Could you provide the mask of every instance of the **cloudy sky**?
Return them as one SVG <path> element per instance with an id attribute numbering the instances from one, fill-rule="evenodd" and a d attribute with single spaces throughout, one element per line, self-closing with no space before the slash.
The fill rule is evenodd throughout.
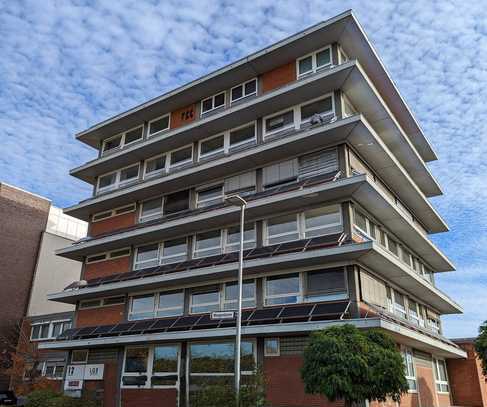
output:
<path id="1" fill-rule="evenodd" d="M 48 197 L 58 206 L 68 206 L 88 196 L 91 188 L 68 175 L 69 169 L 95 157 L 95 151 L 75 141 L 73 135 L 89 126 L 207 73 L 309 26 L 352 8 L 441 159 L 429 166 L 444 189 L 444 196 L 432 200 L 450 226 L 452 232 L 432 237 L 454 262 L 458 271 L 437 276 L 438 285 L 465 307 L 465 315 L 444 317 L 445 333 L 454 337 L 475 336 L 479 322 L 487 318 L 487 236 L 485 203 L 487 196 L 486 172 L 487 128 L 487 10 L 482 1 L 343 1 L 302 0 L 284 1 L 225 1 L 221 0 L 163 1 L 20 1 L 0 0 L 0 180 Z"/>

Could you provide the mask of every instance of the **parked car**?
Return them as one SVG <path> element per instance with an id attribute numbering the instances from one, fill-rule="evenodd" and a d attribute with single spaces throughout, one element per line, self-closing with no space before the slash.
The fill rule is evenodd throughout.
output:
<path id="1" fill-rule="evenodd" d="M 14 393 L 13 391 L 8 390 L 6 391 L 0 391 L 0 406 L 13 406 L 17 405 L 17 398 Z"/>

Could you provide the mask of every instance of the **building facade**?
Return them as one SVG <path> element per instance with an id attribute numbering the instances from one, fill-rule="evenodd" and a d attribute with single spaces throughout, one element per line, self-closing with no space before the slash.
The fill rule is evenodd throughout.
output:
<path id="1" fill-rule="evenodd" d="M 93 185 L 93 196 L 65 210 L 67 214 L 89 222 L 89 238 L 58 251 L 59 256 L 83 262 L 82 279 L 49 296 L 50 300 L 76 305 L 74 326 L 55 340 L 41 345 L 42 349 L 70 351 L 70 364 L 65 382 L 67 391 L 96 390 L 106 406 L 190 406 L 192 394 L 207 382 L 232 382 L 235 321 L 211 319 L 210 312 L 235 309 L 240 209 L 224 203 L 224 196 L 237 193 L 247 201 L 244 250 L 242 380 L 259 366 L 267 377 L 267 396 L 272 407 L 331 406 L 326 399 L 305 394 L 299 371 L 309 332 L 348 322 L 362 329 L 379 328 L 393 335 L 404 356 L 410 390 L 403 398 L 401 406 L 444 407 L 452 403 L 446 366 L 449 360 L 466 357 L 463 349 L 443 336 L 440 315 L 462 312 L 461 307 L 435 286 L 435 273 L 453 271 L 453 265 L 427 237 L 449 229 L 427 199 L 442 193 L 426 165 L 437 157 L 352 13 L 346 12 L 78 134 L 77 139 L 99 150 L 98 158 L 72 170 L 70 174 Z M 89 377 L 92 369 L 102 373 Z"/>

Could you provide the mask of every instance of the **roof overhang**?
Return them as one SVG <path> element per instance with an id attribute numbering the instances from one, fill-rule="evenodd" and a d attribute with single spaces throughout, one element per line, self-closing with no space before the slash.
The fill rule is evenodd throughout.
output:
<path id="1" fill-rule="evenodd" d="M 248 260 L 244 262 L 244 275 L 250 276 L 268 272 L 327 265 L 331 263 L 350 264 L 360 263 L 370 268 L 387 280 L 393 279 L 403 287 L 412 291 L 419 299 L 432 305 L 441 313 L 458 313 L 462 311 L 460 307 L 439 290 L 400 262 L 372 241 L 368 241 L 303 252 L 284 254 L 276 256 Z M 227 264 L 141 278 L 130 280 L 118 281 L 90 287 L 68 290 L 47 295 L 49 300 L 67 303 L 75 303 L 79 300 L 97 297 L 101 295 L 106 296 L 117 295 L 137 291 L 156 289 L 162 286 L 166 288 L 176 287 L 189 283 L 194 284 L 207 282 L 213 279 L 233 278 L 239 264 L 235 262 Z"/>
<path id="2" fill-rule="evenodd" d="M 380 218 L 382 223 L 390 230 L 397 235 L 414 251 L 426 261 L 436 271 L 450 271 L 454 269 L 451 263 L 423 233 L 413 221 L 404 214 L 387 194 L 368 176 L 364 174 L 348 178 L 344 178 L 257 199 L 248 203 L 246 214 L 249 221 L 262 219 L 271 216 L 276 213 L 283 213 L 302 210 L 303 206 L 310 207 L 325 202 L 329 203 L 350 200 L 356 201 L 375 217 Z M 84 256 L 90 255 L 131 245 L 139 245 L 163 239 L 168 239 L 190 234 L 197 230 L 201 231 L 215 229 L 237 223 L 239 219 L 239 208 L 232 206 L 227 206 L 216 209 L 190 215 L 177 219 L 133 229 L 81 242 L 59 250 L 55 254 L 74 260 L 82 261 Z"/>
<path id="3" fill-rule="evenodd" d="M 452 358 L 466 358 L 466 353 L 453 344 L 433 338 L 397 324 L 378 318 L 322 321 L 242 326 L 242 335 L 246 337 L 253 337 L 291 335 L 300 335 L 334 326 L 351 324 L 361 329 L 382 329 L 391 334 L 398 343 L 404 344 L 426 352 L 433 353 L 439 357 Z M 144 344 L 205 339 L 232 338 L 235 334 L 235 328 L 206 329 L 177 332 L 171 332 L 135 335 L 126 335 L 113 337 L 45 342 L 39 343 L 39 349 L 61 350 Z"/>
<path id="4" fill-rule="evenodd" d="M 362 115 L 356 115 L 336 122 L 287 136 L 232 155 L 191 167 L 163 177 L 142 182 L 126 188 L 95 197 L 65 209 L 65 213 L 88 221 L 90 214 L 110 209 L 158 195 L 162 189 L 168 193 L 180 189 L 180 184 L 195 185 L 205 183 L 209 179 L 223 179 L 227 174 L 230 165 L 233 173 L 247 171 L 274 161 L 289 158 L 289 151 L 303 151 L 303 145 L 309 151 L 342 143 L 348 143 L 354 147 L 364 159 L 371 163 L 378 174 L 392 188 L 400 194 L 400 198 L 414 213 L 427 230 L 432 233 L 447 231 L 447 226 L 408 174 L 368 123 Z"/>
<path id="5" fill-rule="evenodd" d="M 253 76 L 260 75 L 295 59 L 327 44 L 338 42 L 348 54 L 358 59 L 397 119 L 425 161 L 435 160 L 436 156 L 411 112 L 400 94 L 362 28 L 350 10 L 335 17 L 319 23 L 285 39 L 198 79 L 93 126 L 77 135 L 78 139 L 91 146 L 96 148 L 101 139 L 129 128 L 135 123 L 141 123 L 163 114 L 193 103 L 219 91 L 230 87 Z"/>

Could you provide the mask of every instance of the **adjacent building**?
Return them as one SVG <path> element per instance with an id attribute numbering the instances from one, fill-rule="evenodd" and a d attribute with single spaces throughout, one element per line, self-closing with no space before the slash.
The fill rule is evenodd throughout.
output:
<path id="1" fill-rule="evenodd" d="M 327 400 L 305 394 L 299 371 L 309 332 L 339 324 L 353 324 L 361 329 L 380 328 L 394 336 L 404 356 L 410 390 L 403 398 L 401 406 L 450 406 L 453 400 L 446 367 L 450 361 L 466 357 L 465 351 L 442 334 L 441 315 L 462 313 L 461 307 L 434 284 L 437 273 L 453 271 L 453 265 L 430 240 L 428 235 L 449 230 L 428 199 L 443 193 L 427 167 L 436 155 L 353 14 L 348 11 L 79 133 L 76 139 L 98 150 L 99 157 L 72 170 L 70 174 L 93 185 L 93 195 L 64 212 L 89 223 L 88 237 L 58 251 L 60 257 L 83 262 L 81 281 L 73 281 L 63 290 L 53 290 L 48 299 L 76 307 L 73 327 L 52 341 L 40 344 L 41 349 L 70 351 L 66 391 L 95 390 L 106 406 L 190 406 L 193 393 L 206 382 L 232 382 L 235 321 L 211 319 L 210 312 L 235 309 L 239 226 L 239 208 L 224 203 L 224 196 L 237 193 L 247 201 L 244 254 L 242 373 L 244 378 L 260 365 L 268 379 L 267 397 L 272 406 L 330 406 Z"/>

